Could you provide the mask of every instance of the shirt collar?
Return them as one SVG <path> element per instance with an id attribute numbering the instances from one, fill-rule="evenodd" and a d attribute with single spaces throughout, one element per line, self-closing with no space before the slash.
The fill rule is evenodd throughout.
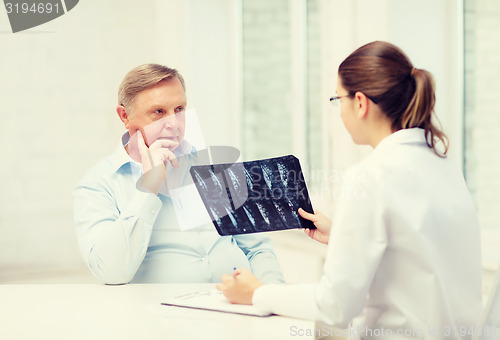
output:
<path id="1" fill-rule="evenodd" d="M 118 171 L 121 167 L 127 164 L 132 162 L 136 163 L 129 155 L 125 149 L 125 147 L 128 142 L 130 137 L 127 130 L 122 136 L 113 153 L 111 157 L 112 168 L 114 172 Z"/>

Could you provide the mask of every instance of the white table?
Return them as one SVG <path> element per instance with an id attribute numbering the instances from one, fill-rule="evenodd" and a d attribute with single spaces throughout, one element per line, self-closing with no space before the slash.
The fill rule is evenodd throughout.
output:
<path id="1" fill-rule="evenodd" d="M 94 284 L 65 284 L 63 285 L 0 285 L 0 339 L 17 340 L 39 339 L 90 340 L 146 340 L 167 339 L 178 340 L 215 339 L 220 340 L 229 339 L 248 340 L 313 339 L 313 336 L 297 336 L 297 330 L 315 329 L 315 322 L 278 316 L 257 317 L 182 308 L 160 305 L 161 300 L 168 296 L 175 296 L 195 290 L 214 289 L 214 284 L 152 284 L 109 286 Z"/>

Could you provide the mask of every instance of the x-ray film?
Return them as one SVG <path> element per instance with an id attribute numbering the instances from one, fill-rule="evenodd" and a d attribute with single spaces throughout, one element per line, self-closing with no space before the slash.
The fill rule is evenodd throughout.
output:
<path id="1" fill-rule="evenodd" d="M 290 229 L 299 228 L 316 229 L 313 223 L 300 217 L 297 211 L 299 207 L 312 214 L 313 210 L 309 197 L 299 160 L 292 155 L 282 157 L 238 163 L 191 166 L 190 173 L 207 211 L 217 230 L 220 235 L 232 235 Z"/>

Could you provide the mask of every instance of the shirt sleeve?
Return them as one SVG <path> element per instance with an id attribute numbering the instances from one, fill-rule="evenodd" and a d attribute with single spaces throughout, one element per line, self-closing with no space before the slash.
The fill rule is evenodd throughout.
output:
<path id="1" fill-rule="evenodd" d="M 281 267 L 277 258 L 274 252 L 272 242 L 269 237 L 259 234 L 247 234 L 243 235 L 238 235 L 232 236 L 240 248 L 246 255 L 250 264 L 252 272 L 261 281 L 265 283 L 283 283 L 284 279 Z"/>
<path id="2" fill-rule="evenodd" d="M 281 287 L 277 285 L 265 285 L 258 288 L 254 294 L 253 303 L 260 309 L 280 315 L 317 320 L 333 325 L 344 327 L 356 316 L 360 314 L 365 304 L 371 284 L 387 246 L 388 239 L 384 219 L 384 202 L 379 196 L 380 190 L 376 190 L 377 184 L 369 182 L 363 183 L 347 183 L 337 193 L 343 196 L 337 201 L 323 274 L 319 283 L 304 285 L 288 285 Z"/>
<path id="3" fill-rule="evenodd" d="M 121 211 L 118 207 L 115 198 L 108 187 L 101 183 L 92 182 L 78 185 L 74 191 L 74 212 L 78 242 L 85 261 L 94 275 L 102 282 L 108 284 L 123 284 L 131 281 L 143 260 L 148 247 L 154 223 L 161 207 L 161 200 L 155 195 L 137 190 L 133 197 Z"/>

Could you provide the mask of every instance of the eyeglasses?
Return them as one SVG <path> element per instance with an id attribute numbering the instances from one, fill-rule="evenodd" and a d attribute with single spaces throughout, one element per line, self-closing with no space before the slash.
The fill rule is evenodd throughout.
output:
<path id="1" fill-rule="evenodd" d="M 346 97 L 350 97 L 350 95 L 346 95 L 344 96 L 336 96 L 332 97 L 329 99 L 331 104 L 336 107 L 340 105 L 340 99 Z"/>

